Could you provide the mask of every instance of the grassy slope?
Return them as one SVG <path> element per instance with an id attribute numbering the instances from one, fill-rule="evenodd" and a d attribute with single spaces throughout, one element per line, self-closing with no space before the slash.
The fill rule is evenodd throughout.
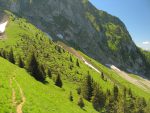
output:
<path id="1" fill-rule="evenodd" d="M 18 68 L 17 66 L 10 63 L 2 58 L 0 58 L 0 95 L 0 109 L 1 113 L 8 113 L 13 110 L 14 112 L 15 110 L 16 109 L 12 107 L 12 89 L 11 89 L 9 80 L 14 76 L 15 76 L 16 81 L 19 83 L 23 91 L 26 98 L 26 100 L 23 110 L 26 113 L 51 113 L 49 112 L 56 113 L 62 112 L 64 113 L 68 113 L 68 111 L 74 113 L 83 113 L 88 111 L 88 112 L 92 113 L 96 113 L 92 106 L 89 102 L 85 101 L 86 105 L 85 110 L 80 109 L 77 105 L 78 97 L 74 88 L 74 85 L 70 84 L 66 82 L 63 89 L 59 88 L 54 85 L 53 81 L 48 79 L 49 83 L 45 85 L 37 81 L 32 77 L 23 69 Z M 73 91 L 74 101 L 75 102 L 70 102 L 68 98 L 70 89 L 71 90 Z M 14 83 L 13 87 L 15 87 L 17 100 L 19 101 L 20 100 L 20 96 L 17 90 L 18 90 L 14 82 L 13 85 Z"/>
<path id="2" fill-rule="evenodd" d="M 51 68 L 52 72 L 53 79 L 55 79 L 56 75 L 60 72 L 62 77 L 64 86 L 63 85 L 63 89 L 58 88 L 53 85 L 53 80 L 47 79 L 47 81 L 50 83 L 46 85 L 40 83 L 36 81 L 23 70 L 13 65 L 2 59 L 0 59 L 1 63 L 0 64 L 0 76 L 2 81 L 0 81 L 2 88 L 0 86 L 0 92 L 5 92 L 0 98 L 4 100 L 1 102 L 2 107 L 0 108 L 1 112 L 2 110 L 11 111 L 11 90 L 9 87 L 9 83 L 8 79 L 14 74 L 15 74 L 17 80 L 21 86 L 25 94 L 26 98 L 26 102 L 23 110 L 27 112 L 46 113 L 49 109 L 49 112 L 54 112 L 58 113 L 63 111 L 63 113 L 70 112 L 86 112 L 77 106 L 77 99 L 80 97 L 76 93 L 75 89 L 79 86 L 81 81 L 88 71 L 89 71 L 95 81 L 96 81 L 101 85 L 103 90 L 112 89 L 114 83 L 120 85 L 120 88 L 124 86 L 132 88 L 133 92 L 136 92 L 138 96 L 143 96 L 147 99 L 150 97 L 148 92 L 145 92 L 134 85 L 129 83 L 120 77 L 114 72 L 102 65 L 84 55 L 83 56 L 88 60 L 96 67 L 107 75 L 110 80 L 106 82 L 100 78 L 100 74 L 96 72 L 92 69 L 87 66 L 82 62 L 80 60 L 80 67 L 76 67 L 76 60 L 77 58 L 61 48 L 61 52 L 58 52 L 56 48 L 56 44 L 49 40 L 44 33 L 43 33 L 32 25 L 27 22 L 23 19 L 15 17 L 11 17 L 8 25 L 6 30 L 6 34 L 7 38 L 3 40 L 0 40 L 0 49 L 4 49 L 8 52 L 13 47 L 16 61 L 21 54 L 27 66 L 27 63 L 33 51 L 36 52 L 39 62 L 43 64 L 47 68 Z M 86 105 L 85 110 L 88 112 L 97 112 L 93 109 L 91 104 L 85 101 Z M 75 100 L 72 104 L 68 98 L 70 90 L 74 92 L 73 93 Z M 19 93 L 16 93 L 18 101 L 20 100 Z M 74 62 L 70 62 L 70 56 L 72 56 Z M 72 69 L 68 68 L 73 65 Z M 18 92 L 18 90 L 16 87 L 16 92 Z M 17 84 L 13 84 L 14 87 Z M 10 72 L 14 72 L 13 74 Z M 112 81 L 115 83 L 110 82 Z"/>
<path id="3" fill-rule="evenodd" d="M 105 66 L 104 66 L 96 61 L 90 58 L 84 54 L 80 52 L 78 52 L 84 56 L 84 59 L 85 57 L 87 61 L 88 61 L 94 66 L 101 71 L 105 73 L 106 77 L 107 77 L 112 81 L 115 83 L 116 83 L 121 87 L 123 88 L 124 86 L 128 88 L 131 88 L 133 92 L 135 95 L 145 97 L 147 100 L 150 99 L 150 90 L 148 91 L 146 91 L 140 88 L 133 84 L 132 84 L 126 80 L 125 80 L 121 77 L 114 71 L 110 69 Z M 138 75 L 133 75 L 132 73 L 132 77 L 136 77 L 134 78 L 140 79 L 140 78 L 136 76 Z"/>
<path id="4" fill-rule="evenodd" d="M 12 108 L 11 107 L 11 90 L 9 87 L 9 80 L 10 76 L 15 75 L 17 80 L 23 89 L 26 97 L 27 98 L 23 110 L 27 112 L 46 113 L 47 111 L 52 112 L 61 112 L 65 113 L 69 111 L 70 112 L 92 112 L 92 113 L 96 112 L 92 107 L 91 103 L 86 102 L 85 111 L 81 109 L 77 106 L 77 101 L 79 97 L 77 94 L 76 89 L 81 83 L 81 81 L 87 74 L 88 70 L 93 77 L 95 81 L 97 81 L 100 85 L 105 86 L 102 90 L 111 89 L 113 86 L 111 82 L 106 82 L 101 79 L 99 74 L 90 68 L 80 61 L 80 67 L 76 67 L 76 62 L 77 58 L 66 51 L 61 50 L 59 53 L 56 48 L 57 47 L 53 42 L 48 39 L 45 34 L 32 25 L 27 22 L 23 19 L 18 18 L 13 15 L 10 19 L 6 29 L 6 39 L 0 40 L 0 50 L 5 49 L 8 53 L 12 47 L 14 52 L 16 62 L 20 54 L 27 66 L 27 63 L 33 51 L 37 54 L 38 61 L 43 64 L 44 64 L 45 68 L 50 68 L 52 71 L 52 80 L 47 79 L 49 84 L 47 85 L 42 84 L 36 81 L 25 72 L 25 70 L 22 70 L 2 59 L 0 65 L 0 76 L 2 81 L 2 86 L 4 86 L 7 88 L 1 88 L 0 91 L 4 90 L 5 91 L 4 95 L 0 95 L 3 100 L 1 104 L 3 105 L 0 110 L 0 111 L 4 110 L 9 112 Z M 63 89 L 60 89 L 53 85 L 53 81 L 56 77 L 59 72 L 63 80 Z M 72 91 L 74 96 L 74 103 L 69 102 L 68 96 L 70 91 Z M 19 103 L 20 100 L 19 91 L 16 87 L 16 96 Z M 70 55 L 72 56 L 73 62 L 70 62 Z M 73 65 L 72 69 L 68 68 Z"/>

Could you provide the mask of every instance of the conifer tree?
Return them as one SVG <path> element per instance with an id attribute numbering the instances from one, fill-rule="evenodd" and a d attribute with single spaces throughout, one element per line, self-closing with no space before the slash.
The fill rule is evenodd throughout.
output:
<path id="1" fill-rule="evenodd" d="M 19 67 L 24 68 L 25 65 L 21 57 L 19 57 Z"/>
<path id="2" fill-rule="evenodd" d="M 80 106 L 80 108 L 83 108 L 85 105 L 82 97 L 80 97 L 78 101 L 78 106 Z"/>
<path id="3" fill-rule="evenodd" d="M 105 95 L 101 89 L 97 84 L 94 88 L 92 100 L 92 104 L 94 108 L 98 111 L 100 111 L 105 105 L 106 98 Z"/>
<path id="4" fill-rule="evenodd" d="M 45 69 L 43 65 L 41 65 L 38 67 L 39 71 L 40 79 L 41 81 L 45 81 L 46 77 L 46 74 Z"/>
<path id="5" fill-rule="evenodd" d="M 70 57 L 70 62 L 73 62 L 71 55 Z"/>
<path id="6" fill-rule="evenodd" d="M 114 110 L 114 98 L 111 96 L 108 101 L 108 103 L 106 107 L 106 113 L 115 113 Z"/>
<path id="7" fill-rule="evenodd" d="M 113 88 L 114 95 L 114 99 L 117 100 L 118 99 L 119 91 L 118 87 L 115 85 L 114 86 L 114 90 Z"/>
<path id="8" fill-rule="evenodd" d="M 145 111 L 147 104 L 144 98 L 138 98 L 138 102 L 137 100 L 138 105 L 138 109 L 137 113 L 145 113 Z"/>
<path id="9" fill-rule="evenodd" d="M 88 74 L 85 79 L 82 86 L 82 90 L 81 91 L 84 98 L 89 101 L 91 100 L 93 89 L 93 81 L 88 71 Z"/>
<path id="10" fill-rule="evenodd" d="M 8 58 L 11 63 L 15 64 L 14 53 L 13 54 L 13 50 L 12 47 L 9 53 L 9 58 Z"/>
<path id="11" fill-rule="evenodd" d="M 48 73 L 47 71 L 49 78 L 52 78 L 52 74 L 50 69 L 48 69 Z"/>
<path id="12" fill-rule="evenodd" d="M 76 60 L 76 64 L 79 68 L 80 66 L 78 59 Z"/>
<path id="13" fill-rule="evenodd" d="M 63 84 L 59 73 L 56 79 L 55 84 L 55 85 L 61 88 Z"/>
<path id="14" fill-rule="evenodd" d="M 80 96 L 81 92 L 81 87 L 78 87 L 77 90 L 77 94 L 79 94 Z"/>
<path id="15" fill-rule="evenodd" d="M 104 80 L 104 73 L 102 71 L 101 76 L 102 80 Z"/>
<path id="16" fill-rule="evenodd" d="M 73 96 L 71 91 L 70 90 L 69 100 L 72 101 L 73 101 Z"/>
<path id="17" fill-rule="evenodd" d="M 36 58 L 34 52 L 31 57 L 31 59 L 29 63 L 28 70 L 31 74 L 31 75 L 35 77 L 35 79 L 40 80 L 38 81 L 44 82 L 46 77 L 45 75 L 46 75 L 44 72 L 44 67 L 39 65 L 39 64 Z"/>

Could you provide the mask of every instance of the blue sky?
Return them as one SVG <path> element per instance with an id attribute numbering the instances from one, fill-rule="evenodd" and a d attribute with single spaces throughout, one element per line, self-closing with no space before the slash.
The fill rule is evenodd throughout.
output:
<path id="1" fill-rule="evenodd" d="M 98 9 L 103 10 L 111 14 L 120 18 L 125 24 L 129 32 L 132 37 L 133 41 L 140 47 L 144 48 L 145 49 L 149 49 L 150 51 L 150 0 L 89 0 L 92 4 L 98 8 Z"/>

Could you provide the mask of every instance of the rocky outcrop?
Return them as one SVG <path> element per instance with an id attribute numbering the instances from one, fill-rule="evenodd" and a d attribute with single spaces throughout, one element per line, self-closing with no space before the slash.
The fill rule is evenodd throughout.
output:
<path id="1" fill-rule="evenodd" d="M 54 40 L 61 40 L 77 49 L 81 50 L 89 56 L 105 64 L 112 64 L 125 70 L 132 70 L 132 72 L 137 73 L 144 74 L 147 67 L 145 67 L 145 63 L 132 39 L 125 26 L 118 18 L 111 15 L 101 10 L 97 10 L 88 0 L 0 0 L 0 7 L 10 10 L 15 13 L 27 19 L 32 23 L 45 32 L 52 36 Z M 63 38 L 59 39 L 58 35 L 60 33 Z"/>

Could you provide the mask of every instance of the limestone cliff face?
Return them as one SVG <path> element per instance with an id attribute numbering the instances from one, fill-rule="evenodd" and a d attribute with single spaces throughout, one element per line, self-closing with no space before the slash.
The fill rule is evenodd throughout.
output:
<path id="1" fill-rule="evenodd" d="M 106 12 L 97 9 L 87 0 L 0 0 L 0 7 L 6 9 L 10 10 L 23 17 L 27 19 L 32 23 L 45 32 L 52 36 L 55 40 L 59 38 L 68 44 L 82 51 L 91 57 L 105 64 L 113 64 L 127 70 L 131 70 L 135 72 L 145 73 L 145 63 L 138 51 L 137 47 L 132 40 L 125 26 L 118 18 L 106 13 Z"/>

